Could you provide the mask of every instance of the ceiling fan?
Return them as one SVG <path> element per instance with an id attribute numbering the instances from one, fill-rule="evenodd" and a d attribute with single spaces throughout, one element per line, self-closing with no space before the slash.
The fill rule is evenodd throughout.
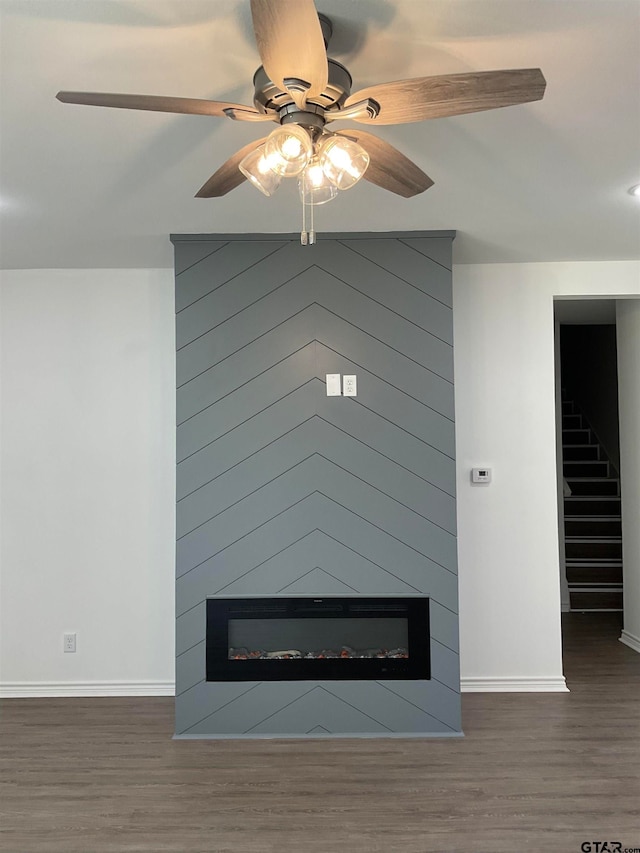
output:
<path id="1" fill-rule="evenodd" d="M 268 196 L 274 192 L 282 177 L 297 176 L 304 207 L 329 201 L 341 189 L 352 187 L 361 177 L 382 188 L 407 198 L 418 195 L 434 183 L 418 166 L 384 140 L 360 128 L 330 131 L 326 127 L 337 121 L 348 120 L 371 126 L 407 123 L 486 110 L 540 100 L 544 94 L 546 83 L 540 68 L 475 72 L 416 78 L 374 85 L 351 93 L 352 78 L 345 66 L 327 57 L 326 49 L 332 33 L 331 20 L 317 12 L 313 0 L 251 0 L 251 13 L 261 64 L 254 76 L 254 106 L 209 100 L 176 97 L 60 91 L 56 97 L 66 103 L 225 117 L 236 121 L 275 122 L 279 127 L 269 135 L 249 143 L 227 160 L 204 184 L 195 197 L 206 198 L 223 196 L 247 179 Z"/>

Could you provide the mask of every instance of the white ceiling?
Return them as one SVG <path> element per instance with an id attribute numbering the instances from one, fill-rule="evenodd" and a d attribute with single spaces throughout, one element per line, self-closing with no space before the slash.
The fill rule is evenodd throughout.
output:
<path id="1" fill-rule="evenodd" d="M 321 231 L 363 231 L 456 229 L 455 256 L 457 263 L 640 258 L 640 203 L 627 194 L 628 187 L 640 181 L 640 0 L 317 0 L 318 8 L 334 20 L 334 36 L 328 52 L 351 69 L 355 90 L 374 83 L 422 75 L 540 66 L 548 82 L 542 102 L 448 119 L 380 128 L 379 135 L 403 151 L 432 177 L 436 186 L 414 199 L 403 199 L 364 182 L 318 211 L 316 227 Z M 1 267 L 170 267 L 173 261 L 168 233 L 293 232 L 300 229 L 300 211 L 293 180 L 268 200 L 246 183 L 221 200 L 192 198 L 207 177 L 236 149 L 264 133 L 264 126 L 213 118 L 75 106 L 59 103 L 54 96 L 59 89 L 172 95 L 252 103 L 252 74 L 259 63 L 253 39 L 247 0 L 0 0 L 0 209 Z"/>

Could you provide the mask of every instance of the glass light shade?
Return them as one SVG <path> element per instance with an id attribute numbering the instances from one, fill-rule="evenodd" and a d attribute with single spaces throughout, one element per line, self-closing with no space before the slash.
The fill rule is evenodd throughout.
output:
<path id="1" fill-rule="evenodd" d="M 337 196 L 338 189 L 327 177 L 323 170 L 318 157 L 314 155 L 311 159 L 300 177 L 298 182 L 301 199 L 306 204 L 316 205 L 323 204 L 331 200 Z"/>
<path id="2" fill-rule="evenodd" d="M 312 142 L 308 132 L 298 125 L 288 124 L 278 128 L 269 135 L 265 143 L 265 155 L 272 170 L 281 176 L 292 177 L 300 174 L 307 164 L 312 154 Z"/>
<path id="3" fill-rule="evenodd" d="M 281 182 L 281 176 L 272 170 L 269 160 L 265 155 L 265 145 L 263 144 L 245 156 L 238 166 L 239 169 L 252 184 L 265 195 L 269 197 L 274 194 Z"/>
<path id="4" fill-rule="evenodd" d="M 320 162 L 324 172 L 331 182 L 341 190 L 345 190 L 355 185 L 363 176 L 369 164 L 370 159 L 366 150 L 356 142 L 341 136 L 331 136 L 321 144 L 319 155 Z"/>

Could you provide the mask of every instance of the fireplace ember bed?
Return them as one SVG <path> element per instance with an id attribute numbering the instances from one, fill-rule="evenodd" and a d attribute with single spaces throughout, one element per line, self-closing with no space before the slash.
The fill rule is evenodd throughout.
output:
<path id="1" fill-rule="evenodd" d="M 283 597 L 237 598 L 212 597 L 207 599 L 206 658 L 206 677 L 208 681 L 237 681 L 403 679 L 430 679 L 429 597 L 417 595 L 404 597 Z"/>

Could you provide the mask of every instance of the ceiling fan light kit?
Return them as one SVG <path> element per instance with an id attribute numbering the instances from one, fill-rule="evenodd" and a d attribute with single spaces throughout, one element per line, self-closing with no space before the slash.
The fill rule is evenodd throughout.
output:
<path id="1" fill-rule="evenodd" d="M 364 176 L 370 161 L 369 155 L 363 147 L 353 140 L 338 135 L 326 137 L 320 141 L 319 152 L 323 170 L 328 179 L 340 190 L 346 190 L 352 187 Z"/>
<path id="2" fill-rule="evenodd" d="M 365 149 L 356 142 L 344 137 L 326 133 L 318 134 L 315 128 L 305 128 L 299 124 L 285 124 L 273 131 L 259 148 L 249 153 L 239 164 L 240 171 L 265 195 L 271 196 L 279 186 L 281 177 L 299 177 L 298 183 L 303 204 L 314 205 L 324 204 L 336 197 L 337 191 L 352 188 L 363 176 L 369 163 L 369 156 Z M 273 174 L 279 180 L 274 180 L 269 173 Z"/>
<path id="3" fill-rule="evenodd" d="M 266 145 L 264 144 L 248 153 L 239 163 L 238 168 L 243 175 L 249 180 L 251 184 L 266 196 L 271 197 L 279 187 L 282 176 L 272 168 L 266 150 Z"/>
<path id="4" fill-rule="evenodd" d="M 196 198 L 221 197 L 247 180 L 266 196 L 273 196 L 283 177 L 297 177 L 303 208 L 302 244 L 314 244 L 313 208 L 334 199 L 338 192 L 352 187 L 361 179 L 408 199 L 433 186 L 433 181 L 415 164 L 383 139 L 355 128 L 330 133 L 325 125 L 344 119 L 371 125 L 397 124 L 458 115 L 541 100 L 547 84 L 539 68 L 464 73 L 408 79 L 371 86 L 351 94 L 352 77 L 345 67 L 326 55 L 332 32 L 331 20 L 316 11 L 313 0 L 250 0 L 255 36 L 262 64 L 254 75 L 254 106 L 200 99 L 157 96 L 61 91 L 56 96 L 61 102 L 130 109 L 226 117 L 235 121 L 259 122 L 274 121 L 280 126 L 269 135 L 245 146 L 225 162 L 198 191 Z M 311 216 L 311 229 L 306 231 L 306 208 Z"/>
<path id="5" fill-rule="evenodd" d="M 278 174 L 284 177 L 296 177 L 303 171 L 312 156 L 313 150 L 313 143 L 310 135 L 301 125 L 293 124 L 282 126 L 273 131 L 267 138 L 265 145 L 265 155 L 271 169 Z"/>
<path id="6" fill-rule="evenodd" d="M 302 173 L 298 182 L 301 199 L 303 203 L 311 206 L 315 206 L 327 203 L 337 196 L 338 189 L 334 182 L 329 179 L 325 172 L 320 158 L 316 155 L 314 155 Z"/>

